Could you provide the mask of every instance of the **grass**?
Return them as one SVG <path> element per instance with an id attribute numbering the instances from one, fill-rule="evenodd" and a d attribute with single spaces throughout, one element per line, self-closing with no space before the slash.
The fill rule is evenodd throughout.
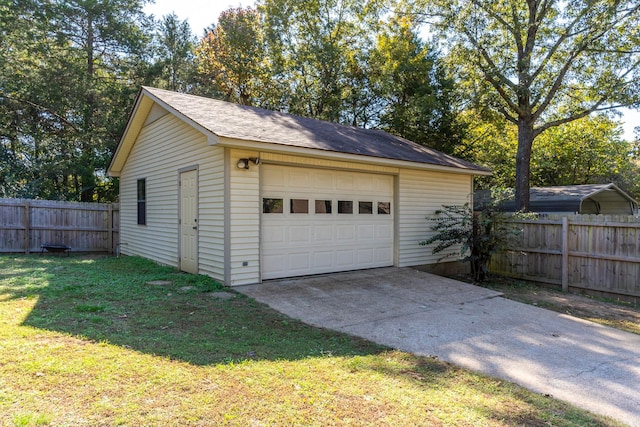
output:
<path id="1" fill-rule="evenodd" d="M 612 420 L 596 416 L 553 399 L 527 391 L 510 383 L 466 371 L 440 361 L 391 350 L 355 337 L 312 327 L 284 316 L 244 296 L 233 293 L 231 299 L 219 298 L 222 287 L 205 276 L 187 275 L 136 257 L 94 258 L 73 255 L 69 258 L 50 256 L 0 256 L 0 426 L 98 426 L 311 425 L 371 425 L 602 426 L 619 425 Z M 167 281 L 171 284 L 146 284 L 151 281 Z"/>
<path id="2" fill-rule="evenodd" d="M 506 298 L 577 317 L 628 332 L 640 335 L 640 305 L 610 298 L 596 297 L 587 295 L 562 292 L 556 287 L 550 285 L 546 286 L 530 282 L 506 278 L 495 277 L 481 285 L 502 292 Z"/>

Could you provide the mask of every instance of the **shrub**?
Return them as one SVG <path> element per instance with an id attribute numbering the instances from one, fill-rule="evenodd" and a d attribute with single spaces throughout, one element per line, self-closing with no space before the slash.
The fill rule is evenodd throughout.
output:
<path id="1" fill-rule="evenodd" d="M 492 193 L 492 201 L 481 212 L 473 212 L 471 205 L 467 202 L 463 205 L 445 205 L 433 215 L 426 217 L 434 222 L 431 228 L 435 233 L 428 239 L 420 242 L 420 245 L 438 244 L 431 250 L 435 254 L 444 252 L 448 249 L 459 248 L 459 253 L 454 251 L 446 253 L 439 261 L 457 255 L 459 260 L 463 262 L 469 262 L 472 276 L 475 282 L 482 282 L 487 278 L 489 263 L 493 254 L 505 249 L 510 240 L 521 232 L 508 223 L 507 218 L 514 216 L 500 211 L 496 208 L 509 194 L 505 191 Z"/>

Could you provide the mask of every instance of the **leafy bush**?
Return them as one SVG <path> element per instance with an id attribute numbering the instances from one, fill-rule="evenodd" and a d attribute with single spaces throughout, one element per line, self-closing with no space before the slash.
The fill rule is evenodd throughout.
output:
<path id="1" fill-rule="evenodd" d="M 435 254 L 444 252 L 449 249 L 458 248 L 459 252 L 452 251 L 445 254 L 439 261 L 457 255 L 459 260 L 463 262 L 469 262 L 472 276 L 474 281 L 481 282 L 487 278 L 489 263 L 493 254 L 505 249 L 510 240 L 521 232 L 517 230 L 506 220 L 515 215 L 502 212 L 497 209 L 501 202 L 505 200 L 509 193 L 503 190 L 492 193 L 492 200 L 481 212 L 473 212 L 470 202 L 463 205 L 443 205 L 443 209 L 437 210 L 435 214 L 426 218 L 435 222 L 430 228 L 436 233 L 428 239 L 420 242 L 420 245 L 438 244 L 431 250 Z"/>

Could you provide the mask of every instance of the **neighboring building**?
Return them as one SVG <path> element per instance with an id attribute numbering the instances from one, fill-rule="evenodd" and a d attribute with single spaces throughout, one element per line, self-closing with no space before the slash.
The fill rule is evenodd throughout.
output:
<path id="1" fill-rule="evenodd" d="M 554 214 L 610 214 L 633 215 L 638 213 L 638 203 L 631 197 L 614 184 L 594 184 L 546 187 L 534 187 L 530 189 L 530 212 Z M 481 190 L 474 193 L 474 210 L 481 210 L 490 201 L 490 190 Z M 500 210 L 507 212 L 514 212 L 516 208 L 515 200 L 511 199 L 506 201 L 499 206 Z"/>
<path id="2" fill-rule="evenodd" d="M 440 255 L 433 255 L 430 249 L 419 245 L 430 233 L 426 217 L 444 204 L 464 204 L 472 194 L 473 175 L 488 175 L 489 170 L 383 132 L 356 128 L 169 91 L 143 87 L 139 93 L 125 131 L 109 168 L 109 174 L 120 178 L 121 233 L 121 253 L 143 256 L 188 272 L 206 274 L 228 285 L 254 284 L 269 279 L 386 266 L 413 266 L 435 264 Z"/>

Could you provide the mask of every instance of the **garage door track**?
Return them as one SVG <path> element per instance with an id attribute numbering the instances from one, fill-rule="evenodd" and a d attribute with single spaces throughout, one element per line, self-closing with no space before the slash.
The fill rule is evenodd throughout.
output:
<path id="1" fill-rule="evenodd" d="M 407 268 L 384 268 L 291 279 L 275 280 L 256 285 L 237 287 L 239 291 L 285 314 L 316 326 L 329 328 L 362 337 L 383 345 L 424 356 L 434 356 L 457 365 L 514 382 L 536 392 L 553 396 L 594 412 L 610 416 L 633 426 L 640 426 L 640 336 L 624 332 L 579 319 L 502 298 L 498 292 Z"/>

